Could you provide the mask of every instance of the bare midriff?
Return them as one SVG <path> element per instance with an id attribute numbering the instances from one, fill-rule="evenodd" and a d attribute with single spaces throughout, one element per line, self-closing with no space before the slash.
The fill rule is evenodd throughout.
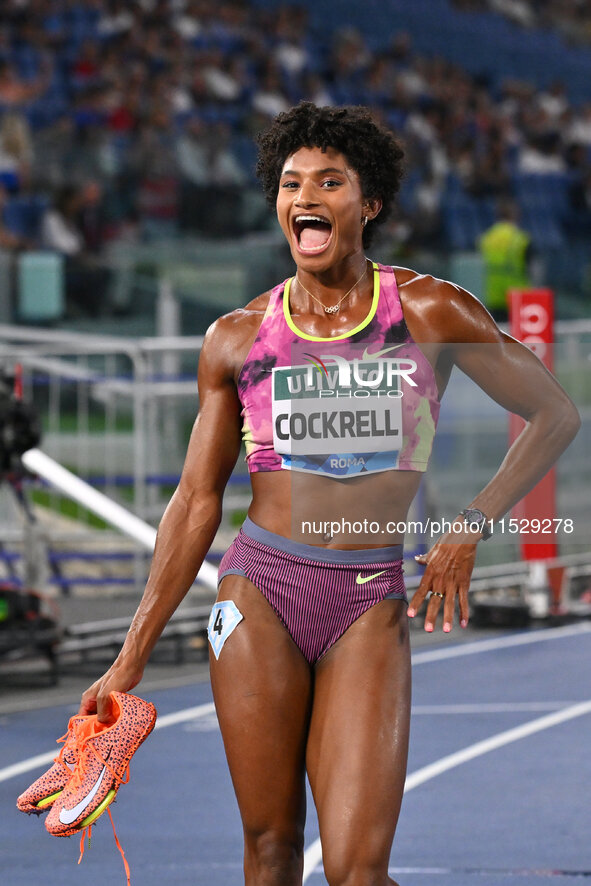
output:
<path id="1" fill-rule="evenodd" d="M 259 526 L 277 534 L 304 543 L 342 550 L 383 547 L 403 543 L 404 530 L 410 505 L 416 494 L 423 474 L 416 471 L 390 471 L 337 480 L 316 474 L 282 470 L 251 473 L 253 496 L 248 515 Z M 326 524 L 327 532 L 317 531 Z"/>

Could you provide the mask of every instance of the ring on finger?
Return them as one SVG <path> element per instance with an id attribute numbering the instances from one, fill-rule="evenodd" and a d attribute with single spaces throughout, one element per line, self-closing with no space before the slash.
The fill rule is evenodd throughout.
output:
<path id="1" fill-rule="evenodd" d="M 438 592 L 432 591 L 430 595 L 430 598 L 434 597 L 438 597 L 442 599 L 445 597 L 445 594 Z"/>

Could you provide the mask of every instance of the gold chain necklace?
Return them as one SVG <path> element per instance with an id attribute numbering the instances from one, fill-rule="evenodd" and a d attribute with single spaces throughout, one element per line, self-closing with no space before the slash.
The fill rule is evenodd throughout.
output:
<path id="1" fill-rule="evenodd" d="M 334 314 L 338 312 L 341 304 L 353 290 L 361 281 L 366 274 L 367 270 L 367 265 L 366 265 L 362 274 L 349 290 L 344 294 L 336 305 L 328 306 L 324 305 L 321 301 L 302 284 L 296 273 L 295 279 L 302 289 L 319 304 L 323 307 L 324 311 L 328 314 Z"/>

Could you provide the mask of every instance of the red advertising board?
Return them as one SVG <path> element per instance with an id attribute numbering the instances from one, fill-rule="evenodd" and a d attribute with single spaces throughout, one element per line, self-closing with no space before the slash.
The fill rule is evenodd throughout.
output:
<path id="1" fill-rule="evenodd" d="M 511 290 L 508 294 L 510 329 L 511 335 L 530 347 L 549 370 L 553 371 L 553 352 L 554 296 L 551 289 L 531 289 L 529 290 Z M 525 525 L 530 525 L 530 521 L 552 519 L 556 516 L 556 476 L 554 468 L 515 506 L 513 516 L 524 520 Z M 558 553 L 557 545 L 552 536 L 530 533 L 521 535 L 521 554 L 524 560 L 537 560 L 556 557 Z M 510 443 L 512 443 L 521 431 L 525 423 L 521 417 L 511 414 L 509 428 Z"/>

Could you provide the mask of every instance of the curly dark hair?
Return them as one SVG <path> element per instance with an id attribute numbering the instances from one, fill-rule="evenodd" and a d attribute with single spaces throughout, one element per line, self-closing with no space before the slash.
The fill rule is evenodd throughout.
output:
<path id="1" fill-rule="evenodd" d="M 343 154 L 359 176 L 363 196 L 367 199 L 382 199 L 382 208 L 378 216 L 367 224 L 363 232 L 363 246 L 369 247 L 377 226 L 385 222 L 389 216 L 403 175 L 403 150 L 392 132 L 373 118 L 369 110 L 363 106 L 319 107 L 311 102 L 300 102 L 297 106 L 279 114 L 268 129 L 257 137 L 259 151 L 256 173 L 262 184 L 263 190 L 269 204 L 275 206 L 282 168 L 287 157 L 302 147 L 332 148 Z"/>

